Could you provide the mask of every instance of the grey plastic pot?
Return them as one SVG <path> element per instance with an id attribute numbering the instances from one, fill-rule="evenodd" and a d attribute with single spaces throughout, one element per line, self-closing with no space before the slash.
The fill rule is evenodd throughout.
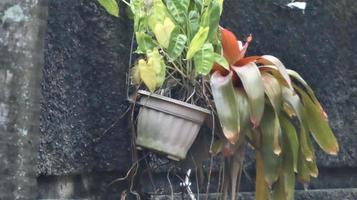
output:
<path id="1" fill-rule="evenodd" d="M 138 103 L 141 106 L 138 115 L 136 144 L 139 148 L 142 147 L 166 154 L 168 158 L 175 160 L 185 159 L 187 153 L 196 138 L 202 124 L 210 113 L 210 111 L 206 109 L 174 99 L 140 90 L 139 93 L 141 97 Z"/>

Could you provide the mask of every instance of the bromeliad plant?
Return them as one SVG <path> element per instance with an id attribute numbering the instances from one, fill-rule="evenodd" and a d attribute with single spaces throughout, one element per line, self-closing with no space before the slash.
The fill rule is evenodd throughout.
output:
<path id="1" fill-rule="evenodd" d="M 294 200 L 295 177 L 305 185 L 310 181 L 310 177 L 317 177 L 318 173 L 314 148 L 310 136 L 311 134 L 319 146 L 327 153 L 331 155 L 336 155 L 339 149 L 337 141 L 329 126 L 326 114 L 311 88 L 297 72 L 285 68 L 280 60 L 270 55 L 245 57 L 245 53 L 252 38 L 248 37 L 247 42 L 244 46 L 238 41 L 233 33 L 221 27 L 223 54 L 229 64 L 229 68 L 217 64 L 213 67 L 211 79 L 211 88 L 217 112 L 224 135 L 232 146 L 237 150 L 241 147 L 234 147 L 234 144 L 243 145 L 245 139 L 254 147 L 256 154 L 256 200 L 272 199 L 279 200 Z M 231 156 L 238 152 L 232 151 Z"/>

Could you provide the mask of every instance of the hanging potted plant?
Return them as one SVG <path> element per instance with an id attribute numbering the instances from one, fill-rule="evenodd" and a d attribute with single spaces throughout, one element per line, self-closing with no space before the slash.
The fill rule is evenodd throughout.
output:
<path id="1" fill-rule="evenodd" d="M 222 8 L 222 1 L 216 0 L 209 1 L 173 0 L 132 0 L 128 5 L 133 15 L 135 38 L 137 46 L 135 53 L 140 57 L 131 70 L 131 83 L 139 87 L 138 94 L 140 98 L 136 103 L 140 106 L 137 123 L 137 130 L 136 145 L 167 154 L 169 158 L 176 160 L 184 159 L 188 151 L 195 139 L 202 124 L 210 113 L 209 106 L 209 99 L 205 94 L 209 87 L 208 75 L 215 61 L 224 66 L 229 65 L 220 54 L 221 49 L 218 26 Z M 115 1 L 103 0 L 102 5 L 113 14 L 113 7 L 117 7 Z"/>

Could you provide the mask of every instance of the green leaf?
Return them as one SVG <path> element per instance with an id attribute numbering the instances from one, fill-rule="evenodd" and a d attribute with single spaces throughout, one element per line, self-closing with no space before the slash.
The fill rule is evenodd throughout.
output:
<path id="1" fill-rule="evenodd" d="M 195 54 L 204 44 L 206 40 L 208 35 L 209 27 L 200 27 L 200 28 L 196 34 L 193 38 L 188 49 L 188 50 L 187 54 L 186 59 L 191 59 Z"/>
<path id="2" fill-rule="evenodd" d="M 324 115 L 326 115 L 326 114 L 322 107 L 320 103 L 317 99 L 312 89 L 311 88 L 307 83 L 296 71 L 287 69 L 287 71 L 289 75 L 295 79 L 301 84 L 304 86 L 309 96 L 313 101 L 319 108 Z"/>
<path id="3" fill-rule="evenodd" d="M 119 16 L 119 7 L 116 1 L 117 0 L 98 0 L 99 3 L 109 14 L 114 16 L 117 17 Z"/>
<path id="4" fill-rule="evenodd" d="M 233 67 L 233 70 L 236 72 L 243 84 L 244 89 L 247 94 L 250 104 L 250 109 L 251 113 L 250 117 L 254 127 L 257 127 L 260 123 L 264 110 L 264 87 L 262 81 L 260 72 L 257 67 L 255 63 L 249 63 L 249 64 L 239 67 Z"/>
<path id="5" fill-rule="evenodd" d="M 297 173 L 298 152 L 299 150 L 299 143 L 295 127 L 294 126 L 290 121 L 288 117 L 284 114 L 281 114 L 279 118 L 282 130 L 283 144 L 283 152 L 285 151 L 289 151 L 293 164 L 295 173 L 296 171 Z"/>
<path id="6" fill-rule="evenodd" d="M 298 158 L 298 172 L 297 176 L 299 181 L 304 184 L 305 188 L 310 181 L 310 170 L 308 166 L 308 162 L 304 156 L 303 152 L 302 154 L 301 147 L 300 150 Z"/>
<path id="7" fill-rule="evenodd" d="M 273 183 L 277 181 L 279 173 L 281 161 L 281 157 L 280 157 L 274 153 L 275 147 L 275 141 L 274 143 L 275 137 L 275 132 L 277 128 L 281 129 L 280 128 L 275 122 L 276 122 L 276 116 L 274 111 L 272 107 L 266 105 L 264 113 L 263 118 L 260 125 L 261 137 L 261 147 L 260 145 L 263 160 L 264 166 L 265 181 L 271 186 Z"/>
<path id="8" fill-rule="evenodd" d="M 228 62 L 222 55 L 215 53 L 214 54 L 214 61 L 221 66 L 226 69 L 229 70 L 229 66 Z"/>
<path id="9" fill-rule="evenodd" d="M 262 73 L 262 79 L 264 87 L 265 93 L 267 96 L 275 111 L 278 113 L 280 112 L 282 105 L 282 96 L 281 87 L 277 79 L 272 76 L 271 74 L 267 73 Z"/>
<path id="10" fill-rule="evenodd" d="M 270 199 L 269 196 L 269 191 L 265 181 L 264 174 L 265 174 L 264 167 L 264 162 L 260 151 L 256 151 L 256 183 L 255 187 L 256 193 L 256 200 L 266 200 Z"/>
<path id="11" fill-rule="evenodd" d="M 272 65 L 276 66 L 278 70 L 282 76 L 286 84 L 289 88 L 289 89 L 293 90 L 292 84 L 286 68 L 281 61 L 277 58 L 273 56 L 269 55 L 265 55 L 258 59 L 257 63 L 261 63 L 265 65 Z"/>
<path id="12" fill-rule="evenodd" d="M 170 13 L 173 17 L 179 24 L 183 24 L 187 15 L 188 8 L 189 6 L 190 0 L 165 0 L 166 2 L 167 9 L 168 9 Z"/>
<path id="13" fill-rule="evenodd" d="M 286 136 L 283 141 L 288 143 L 284 143 L 283 149 L 282 160 L 282 170 L 280 173 L 279 178 L 276 184 L 274 185 L 273 190 L 273 199 L 276 200 L 294 200 L 295 182 L 294 164 L 293 159 L 293 153 L 291 152 L 291 148 L 287 145 L 289 145 L 289 140 Z"/>
<path id="14" fill-rule="evenodd" d="M 136 32 L 136 40 L 138 45 L 138 49 L 135 51 L 138 53 L 146 53 L 146 51 L 151 50 L 155 47 L 157 46 L 154 42 L 154 41 L 151 36 L 142 31 L 138 32 Z"/>
<path id="15" fill-rule="evenodd" d="M 189 17 L 188 21 L 189 27 L 188 25 L 189 30 L 189 34 L 190 38 L 194 36 L 197 32 L 199 28 L 199 24 L 200 18 L 199 13 L 195 10 L 191 10 L 189 13 Z"/>
<path id="16" fill-rule="evenodd" d="M 195 56 L 193 57 L 195 66 L 196 74 L 205 75 L 207 75 L 211 70 L 213 66 L 214 58 L 214 52 L 213 45 L 209 43 L 205 43 L 200 50 L 196 52 Z"/>
<path id="17" fill-rule="evenodd" d="M 180 34 L 180 30 L 177 28 L 176 28 L 172 31 L 171 35 L 170 44 L 169 42 L 168 52 L 167 52 L 170 57 L 171 61 L 173 61 L 177 59 L 182 53 L 184 51 L 187 40 L 187 38 L 184 34 Z"/>
<path id="18" fill-rule="evenodd" d="M 283 87 L 282 90 L 283 97 L 286 104 L 287 105 L 291 107 L 291 108 L 294 112 L 299 120 L 300 124 L 300 143 L 302 151 L 304 154 L 307 160 L 310 161 L 313 159 L 313 149 L 310 148 L 308 144 L 308 133 L 307 135 L 308 128 L 305 108 L 303 106 L 298 95 L 293 93 L 292 91 L 285 87 Z"/>
<path id="19" fill-rule="evenodd" d="M 239 114 L 237 106 L 237 101 L 235 93 L 235 90 L 233 86 L 232 79 L 233 74 L 231 71 L 227 76 L 223 76 L 217 72 L 212 74 L 210 82 L 211 84 L 212 93 L 219 120 L 225 136 L 231 143 L 235 143 L 238 141 L 240 133 L 240 121 Z"/>
<path id="20" fill-rule="evenodd" d="M 216 1 L 211 1 L 209 5 L 206 10 L 206 12 L 202 15 L 201 26 L 205 27 L 207 26 L 209 27 L 208 40 L 212 42 L 216 40 L 218 40 L 217 33 L 218 35 L 218 30 L 220 18 L 220 6 L 219 2 L 215 0 Z"/>
<path id="21" fill-rule="evenodd" d="M 295 87 L 295 88 L 301 96 L 306 112 L 306 119 L 309 129 L 315 140 L 323 150 L 327 153 L 332 155 L 336 155 L 337 154 L 339 150 L 339 146 L 337 140 L 334 135 L 328 123 L 328 121 L 324 114 L 322 113 L 320 108 L 319 105 L 314 104 L 314 103 L 310 97 L 301 89 L 297 87 Z"/>

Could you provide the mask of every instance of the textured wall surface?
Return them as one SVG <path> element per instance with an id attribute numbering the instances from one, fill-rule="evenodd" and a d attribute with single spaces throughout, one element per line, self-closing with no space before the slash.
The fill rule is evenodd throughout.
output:
<path id="1" fill-rule="evenodd" d="M 49 0 L 48 30 L 46 37 L 45 67 L 43 72 L 44 78 L 42 85 L 43 100 L 41 114 L 41 137 L 39 170 L 40 198 L 66 198 L 117 199 L 122 185 L 107 186 L 112 180 L 117 178 L 130 167 L 129 134 L 127 121 L 123 119 L 116 123 L 110 131 L 104 131 L 113 124 L 126 109 L 125 96 L 125 75 L 127 68 L 131 30 L 130 22 L 124 17 L 118 19 L 110 17 L 97 5 L 96 1 Z M 270 54 L 281 58 L 287 67 L 299 71 L 312 87 L 325 108 L 341 146 L 340 154 L 336 157 L 328 156 L 318 152 L 318 161 L 321 171 L 319 179 L 312 182 L 310 189 L 320 189 L 337 188 L 337 189 L 312 191 L 305 193 L 299 192 L 298 199 L 320 199 L 325 196 L 329 196 L 333 199 L 356 199 L 356 190 L 342 188 L 357 188 L 357 136 L 356 131 L 357 121 L 357 62 L 353 57 L 357 52 L 353 47 L 357 45 L 357 0 L 322 0 L 308 1 L 307 7 L 304 13 L 300 10 L 290 9 L 284 5 L 291 0 L 226 0 L 222 24 L 233 31 L 242 38 L 250 33 L 255 37 L 248 54 Z M 170 190 L 167 182 L 165 170 L 153 177 L 157 184 L 163 187 L 166 192 Z M 248 178 L 244 178 L 241 189 L 252 192 L 254 183 Z M 145 177 L 142 181 L 144 190 L 153 192 L 149 178 Z M 248 161 L 247 171 L 252 177 L 251 168 L 252 162 Z"/>
<path id="2" fill-rule="evenodd" d="M 46 23 L 47 7 L 45 1 L 39 0 L 1 0 L 0 3 L 0 199 L 8 200 L 15 199 L 36 199 L 37 194 L 36 173 L 39 133 L 40 90 L 41 72 L 43 65 L 43 41 Z"/>

